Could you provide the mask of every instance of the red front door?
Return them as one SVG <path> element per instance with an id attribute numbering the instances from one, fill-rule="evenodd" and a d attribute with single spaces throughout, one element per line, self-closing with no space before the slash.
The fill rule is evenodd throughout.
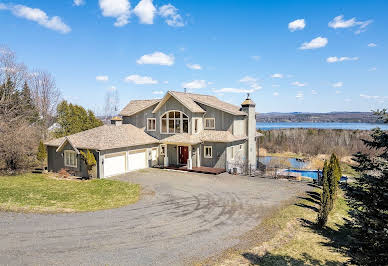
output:
<path id="1" fill-rule="evenodd" d="M 186 146 L 178 146 L 178 152 L 179 160 L 179 164 L 187 164 L 188 156 L 188 147 Z"/>

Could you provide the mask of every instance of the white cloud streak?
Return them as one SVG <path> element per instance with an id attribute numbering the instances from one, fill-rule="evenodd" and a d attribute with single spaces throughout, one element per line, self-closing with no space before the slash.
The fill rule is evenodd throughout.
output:
<path id="1" fill-rule="evenodd" d="M 109 77 L 105 75 L 101 75 L 103 76 L 96 76 L 96 80 L 99 81 L 108 81 L 109 79 Z"/>
<path id="2" fill-rule="evenodd" d="M 85 4 L 85 1 L 83 0 L 74 0 L 73 3 L 74 6 L 80 6 Z"/>
<path id="3" fill-rule="evenodd" d="M 250 89 L 234 88 L 220 88 L 222 89 L 214 90 L 214 92 L 219 93 L 250 93 L 254 92 L 254 89 Z"/>
<path id="4" fill-rule="evenodd" d="M 306 42 L 302 44 L 302 45 L 298 48 L 302 50 L 313 49 L 321 48 L 326 46 L 328 42 L 328 39 L 323 37 L 318 37 L 314 39 L 313 38 L 310 42 Z"/>
<path id="5" fill-rule="evenodd" d="M 126 82 L 129 82 L 138 85 L 145 85 L 158 84 L 158 81 L 153 79 L 152 77 L 146 76 L 142 76 L 135 74 L 133 75 L 127 76 L 125 79 Z"/>
<path id="6" fill-rule="evenodd" d="M 99 4 L 100 8 L 102 11 L 102 15 L 106 17 L 112 17 L 116 19 L 114 26 L 119 27 L 121 27 L 129 23 L 130 11 L 130 2 L 127 0 L 99 0 Z"/>
<path id="7" fill-rule="evenodd" d="M 332 87 L 337 88 L 342 87 L 343 86 L 343 82 L 339 81 L 339 82 L 334 83 L 333 82 Z"/>
<path id="8" fill-rule="evenodd" d="M 373 22 L 373 20 L 361 21 L 356 21 L 358 20 L 354 17 L 350 19 L 346 20 L 344 20 L 344 16 L 342 15 L 336 16 L 333 20 L 328 23 L 328 26 L 335 29 L 348 28 L 357 27 L 357 29 L 354 33 L 358 34 L 365 31 L 367 26 Z"/>
<path id="9" fill-rule="evenodd" d="M 304 83 L 298 82 L 300 81 L 297 81 L 290 83 L 295 86 L 302 87 L 306 86 L 306 84 Z"/>
<path id="10" fill-rule="evenodd" d="M 139 17 L 140 21 L 140 23 L 145 24 L 153 24 L 153 20 L 156 13 L 156 9 L 154 5 L 153 4 L 152 0 L 141 0 L 134 9 L 134 11 L 133 12 Z"/>
<path id="11" fill-rule="evenodd" d="M 201 65 L 197 64 L 188 64 L 186 65 L 189 69 L 196 70 L 201 70 L 202 69 Z"/>
<path id="12" fill-rule="evenodd" d="M 258 79 L 254 78 L 250 76 L 246 76 L 244 77 L 238 81 L 247 85 L 252 89 L 254 90 L 258 90 L 262 88 L 258 83 Z"/>
<path id="13" fill-rule="evenodd" d="M 377 46 L 377 44 L 376 44 L 372 42 L 373 43 L 369 43 L 368 46 L 369 47 L 371 47 L 372 48 Z"/>
<path id="14" fill-rule="evenodd" d="M 65 34 L 70 32 L 71 28 L 63 22 L 61 18 L 57 16 L 50 17 L 43 11 L 41 9 L 28 7 L 23 5 L 12 5 L 0 4 L 0 10 L 8 10 L 14 15 L 18 17 L 24 18 L 28 20 L 33 21 L 46 28 Z"/>
<path id="15" fill-rule="evenodd" d="M 174 57 L 173 55 L 168 55 L 158 51 L 151 54 L 147 54 L 142 56 L 141 58 L 136 61 L 139 64 L 152 64 L 168 66 L 172 66 L 174 63 L 175 58 Z"/>
<path id="16" fill-rule="evenodd" d="M 202 89 L 207 87 L 208 84 L 209 83 L 204 80 L 194 80 L 194 81 L 183 83 L 182 82 L 182 86 L 183 88 L 192 89 Z"/>
<path id="17" fill-rule="evenodd" d="M 298 19 L 294 21 L 293 21 L 288 24 L 288 29 L 292 32 L 296 31 L 297 30 L 303 30 L 305 27 L 306 26 L 305 21 L 304 19 Z"/>
<path id="18" fill-rule="evenodd" d="M 284 76 L 285 75 L 278 73 L 274 73 L 276 74 L 272 74 L 271 77 L 272 78 L 283 78 Z"/>
<path id="19" fill-rule="evenodd" d="M 325 60 L 329 63 L 341 62 L 346 61 L 356 61 L 360 58 L 356 57 L 340 57 L 332 56 L 334 57 L 329 57 Z"/>
<path id="20" fill-rule="evenodd" d="M 183 21 L 182 17 L 179 13 L 178 15 L 178 9 L 174 6 L 170 4 L 168 4 L 160 7 L 158 12 L 161 17 L 165 18 L 165 22 L 170 26 L 175 27 L 182 27 L 185 25 Z"/>

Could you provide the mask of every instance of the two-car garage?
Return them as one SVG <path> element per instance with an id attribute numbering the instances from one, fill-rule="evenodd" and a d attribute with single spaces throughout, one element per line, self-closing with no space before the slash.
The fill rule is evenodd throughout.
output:
<path id="1" fill-rule="evenodd" d="M 124 174 L 124 173 L 136 170 L 143 169 L 148 167 L 146 148 L 141 150 L 137 150 L 118 153 L 108 154 L 105 155 L 103 163 L 104 177 L 108 177 L 116 175 Z"/>

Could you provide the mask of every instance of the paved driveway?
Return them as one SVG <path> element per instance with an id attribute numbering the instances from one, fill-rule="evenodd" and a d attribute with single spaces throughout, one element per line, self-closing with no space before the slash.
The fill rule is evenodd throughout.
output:
<path id="1" fill-rule="evenodd" d="M 211 256 L 239 243 L 239 237 L 257 225 L 266 211 L 306 189 L 305 185 L 286 181 L 234 176 L 223 174 L 217 176 L 152 169 L 147 169 L 115 178 L 122 180 L 141 184 L 143 188 L 143 196 L 139 202 L 123 208 L 86 213 L 59 214 L 47 215 L 0 212 L 0 264 L 109 264 L 144 265 L 180 265 Z"/>

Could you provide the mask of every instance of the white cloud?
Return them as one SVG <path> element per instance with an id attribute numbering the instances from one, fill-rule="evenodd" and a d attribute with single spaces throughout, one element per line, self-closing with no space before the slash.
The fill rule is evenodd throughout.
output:
<path id="1" fill-rule="evenodd" d="M 170 82 L 166 81 L 163 81 L 164 84 L 168 84 Z"/>
<path id="2" fill-rule="evenodd" d="M 252 58 L 252 59 L 256 61 L 259 61 L 261 57 L 256 55 L 250 57 Z"/>
<path id="3" fill-rule="evenodd" d="M 340 57 L 332 56 L 334 57 L 329 57 L 325 60 L 329 63 L 341 62 L 346 61 L 355 61 L 359 59 L 358 57 Z"/>
<path id="4" fill-rule="evenodd" d="M 314 39 L 313 38 L 310 42 L 306 42 L 302 44 L 299 48 L 299 49 L 303 50 L 310 49 L 314 49 L 321 48 L 326 46 L 328 42 L 328 39 L 323 37 L 318 37 Z"/>
<path id="5" fill-rule="evenodd" d="M 302 87 L 306 86 L 306 83 L 302 83 L 298 81 L 296 81 L 292 83 L 292 85 L 300 87 Z"/>
<path id="6" fill-rule="evenodd" d="M 374 43 L 370 43 L 369 42 L 368 47 L 372 47 L 372 48 L 377 46 L 378 45 Z"/>
<path id="7" fill-rule="evenodd" d="M 83 0 L 74 0 L 73 3 L 75 6 L 80 6 L 85 4 L 85 1 Z"/>
<path id="8" fill-rule="evenodd" d="M 196 70 L 200 70 L 203 68 L 198 64 L 187 64 L 186 66 L 191 69 Z"/>
<path id="9" fill-rule="evenodd" d="M 65 34 L 70 32 L 71 28 L 63 22 L 61 18 L 57 16 L 49 17 L 45 12 L 40 9 L 36 8 L 31 8 L 27 6 L 21 5 L 10 5 L 0 4 L 0 10 L 8 10 L 12 12 L 12 14 L 18 17 L 24 18 L 28 20 L 36 22 L 40 25 L 49 29 Z"/>
<path id="10" fill-rule="evenodd" d="M 279 96 L 279 93 L 277 92 L 275 92 L 274 91 L 273 96 Z"/>
<path id="11" fill-rule="evenodd" d="M 158 91 L 153 91 L 152 93 L 156 95 L 160 95 L 164 94 L 164 92 L 160 90 Z"/>
<path id="12" fill-rule="evenodd" d="M 293 21 L 288 24 L 288 29 L 292 32 L 297 31 L 295 30 L 300 30 L 304 29 L 306 24 L 305 25 L 305 20 L 303 19 L 296 19 L 298 20 Z"/>
<path id="13" fill-rule="evenodd" d="M 123 26 L 129 23 L 130 11 L 130 2 L 127 0 L 99 0 L 99 4 L 100 8 L 102 11 L 102 15 L 106 17 L 111 17 L 116 18 L 116 23 L 115 21 L 114 26 L 119 27 Z"/>
<path id="14" fill-rule="evenodd" d="M 194 81 L 183 83 L 182 82 L 182 87 L 188 89 L 199 89 L 206 88 L 208 84 L 205 80 L 194 80 Z"/>
<path id="15" fill-rule="evenodd" d="M 152 77 L 146 76 L 142 76 L 135 74 L 136 75 L 131 75 L 126 77 L 125 80 L 126 82 L 130 82 L 139 85 L 143 85 L 156 84 L 159 82 L 156 80 L 152 79 Z"/>
<path id="16" fill-rule="evenodd" d="M 153 24 L 153 20 L 156 12 L 156 8 L 154 6 L 152 2 L 152 0 L 141 0 L 134 9 L 134 11 L 133 11 L 139 18 L 141 23 L 146 24 Z"/>
<path id="17" fill-rule="evenodd" d="M 284 76 L 285 75 L 278 73 L 274 73 L 276 74 L 272 74 L 271 77 L 274 78 L 283 78 Z"/>
<path id="18" fill-rule="evenodd" d="M 374 95 L 374 96 L 372 95 L 360 94 L 360 97 L 368 100 L 374 100 L 380 103 L 382 103 L 386 102 L 387 99 L 388 101 L 388 96 L 378 96 Z"/>
<path id="19" fill-rule="evenodd" d="M 118 89 L 114 86 L 112 86 L 108 88 L 108 91 L 115 91 Z"/>
<path id="20" fill-rule="evenodd" d="M 178 9 L 172 5 L 170 4 L 166 4 L 168 5 L 164 5 L 159 8 L 159 15 L 164 18 L 165 18 L 165 22 L 170 26 L 175 27 L 183 27 L 184 25 L 183 19 L 182 18 L 180 14 L 178 14 Z"/>
<path id="21" fill-rule="evenodd" d="M 214 92 L 219 93 L 250 93 L 254 92 L 254 89 L 249 89 L 233 88 L 221 88 L 223 89 L 214 90 Z"/>
<path id="22" fill-rule="evenodd" d="M 153 64 L 169 66 L 173 65 L 175 59 L 173 55 L 168 55 L 161 52 L 153 52 L 155 53 L 143 55 L 140 59 L 137 60 L 138 65 L 139 64 Z"/>
<path id="23" fill-rule="evenodd" d="M 332 86 L 332 87 L 337 88 L 342 87 L 343 86 L 343 82 L 335 82 L 337 83 L 333 83 Z"/>
<path id="24" fill-rule="evenodd" d="M 109 77 L 105 75 L 101 76 L 96 76 L 96 80 L 99 81 L 108 81 L 109 79 Z"/>
<path id="25" fill-rule="evenodd" d="M 378 69 L 375 67 L 371 67 L 373 68 L 368 69 L 368 71 L 376 71 Z"/>
<path id="26" fill-rule="evenodd" d="M 304 95 L 302 91 L 298 91 L 296 95 L 296 98 L 302 100 L 304 97 Z"/>
<path id="27" fill-rule="evenodd" d="M 311 92 L 313 95 L 317 95 L 318 94 L 316 90 L 312 90 Z"/>
<path id="28" fill-rule="evenodd" d="M 328 26 L 335 29 L 344 28 L 358 27 L 355 33 L 358 34 L 366 30 L 366 27 L 373 22 L 372 20 L 362 21 L 356 21 L 358 20 L 354 17 L 348 20 L 344 20 L 344 16 L 342 15 L 335 17 L 333 20 L 328 23 Z"/>
<path id="29" fill-rule="evenodd" d="M 339 90 L 335 90 L 337 91 L 335 93 L 337 94 L 341 94 L 343 92 Z"/>
<path id="30" fill-rule="evenodd" d="M 244 83 L 250 87 L 250 88 L 254 90 L 258 90 L 262 88 L 258 83 L 258 79 L 254 78 L 250 76 L 247 76 L 243 77 L 243 78 L 239 80 L 239 82 Z"/>

